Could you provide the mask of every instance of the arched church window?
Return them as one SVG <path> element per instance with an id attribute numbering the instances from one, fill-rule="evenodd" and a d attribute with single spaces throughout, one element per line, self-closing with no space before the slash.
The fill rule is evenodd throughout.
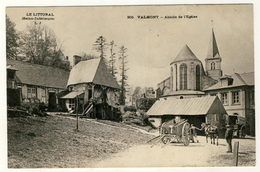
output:
<path id="1" fill-rule="evenodd" d="M 196 67 L 196 90 L 200 90 L 200 67 L 198 64 Z"/>
<path id="2" fill-rule="evenodd" d="M 177 64 L 174 65 L 175 73 L 175 87 L 177 91 Z"/>
<path id="3" fill-rule="evenodd" d="M 171 67 L 171 84 L 170 82 L 171 85 L 171 89 L 173 86 L 173 67 Z"/>
<path id="4" fill-rule="evenodd" d="M 211 64 L 211 70 L 215 70 L 215 63 L 213 61 Z"/>
<path id="5" fill-rule="evenodd" d="M 184 90 L 187 89 L 187 65 L 183 63 L 183 64 L 180 65 L 180 90 Z"/>

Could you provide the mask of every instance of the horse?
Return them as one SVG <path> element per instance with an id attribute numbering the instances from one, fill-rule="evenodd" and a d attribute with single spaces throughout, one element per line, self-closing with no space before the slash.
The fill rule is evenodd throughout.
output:
<path id="1" fill-rule="evenodd" d="M 206 123 L 202 123 L 201 125 L 201 129 L 199 130 L 204 130 L 206 138 L 206 142 L 208 143 L 209 131 L 209 127 Z"/>
<path id="2" fill-rule="evenodd" d="M 214 125 L 210 125 L 208 129 L 208 132 L 211 140 L 211 144 L 215 144 L 215 138 L 216 140 L 216 144 L 218 147 L 218 138 L 219 136 L 218 127 Z"/>

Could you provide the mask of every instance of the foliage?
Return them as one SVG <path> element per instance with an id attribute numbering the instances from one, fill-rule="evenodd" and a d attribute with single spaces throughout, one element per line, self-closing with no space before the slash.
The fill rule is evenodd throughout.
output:
<path id="1" fill-rule="evenodd" d="M 100 52 L 100 57 L 103 58 L 105 57 L 105 51 L 107 48 L 106 38 L 102 36 L 99 36 L 93 45 L 94 47 L 92 48 L 98 52 Z"/>
<path id="2" fill-rule="evenodd" d="M 67 70 L 69 70 L 70 65 L 67 63 L 63 62 L 63 59 L 65 59 L 64 55 L 62 51 L 62 45 L 59 45 L 56 37 L 54 32 L 49 28 L 41 25 L 41 22 L 37 23 L 38 22 L 35 22 L 30 25 L 28 25 L 26 29 L 21 35 L 20 51 L 22 55 L 26 56 L 26 61 L 37 64 L 55 67 L 60 68 Z"/>
<path id="3" fill-rule="evenodd" d="M 11 59 L 17 60 L 15 59 L 17 59 L 18 49 L 18 45 L 19 47 L 18 42 L 19 36 L 15 28 L 15 23 L 11 21 L 9 17 L 6 14 L 6 58 Z"/>
<path id="4" fill-rule="evenodd" d="M 136 100 L 136 105 L 137 109 L 141 109 L 146 111 L 150 109 L 150 107 L 159 99 L 155 98 L 141 98 Z"/>
<path id="5" fill-rule="evenodd" d="M 115 53 L 113 51 L 114 46 L 116 46 L 114 43 L 114 41 L 111 41 L 110 44 L 111 48 L 110 49 L 110 54 L 111 52 L 108 63 L 110 72 L 113 76 L 115 79 L 116 79 L 115 73 L 116 75 L 117 73 L 116 69 L 117 70 L 115 66 L 116 56 L 115 58 Z"/>
<path id="6" fill-rule="evenodd" d="M 127 70 L 129 70 L 129 68 L 126 68 L 126 65 L 128 62 L 126 58 L 127 58 L 126 54 L 127 50 L 128 49 L 123 46 L 120 47 L 119 55 L 120 53 L 119 60 L 121 60 L 121 64 L 120 69 L 121 73 L 120 74 L 121 78 L 119 82 L 121 83 L 121 87 L 119 99 L 119 103 L 122 105 L 126 104 L 125 103 L 126 93 L 127 92 L 126 87 L 127 89 L 128 85 L 126 81 L 128 78 L 128 76 L 126 74 Z"/>
<path id="7" fill-rule="evenodd" d="M 133 106 L 125 106 L 124 109 L 125 112 L 129 111 L 134 112 L 136 112 L 136 108 Z"/>
<path id="8" fill-rule="evenodd" d="M 81 55 L 82 59 L 80 60 L 84 61 L 92 59 L 96 59 L 100 57 L 90 54 L 83 53 L 85 54 Z"/>
<path id="9" fill-rule="evenodd" d="M 29 114 L 34 115 L 46 116 L 46 115 L 45 111 L 47 110 L 47 106 L 43 103 L 42 102 L 40 103 L 21 103 L 21 107 L 19 108 L 26 110 Z"/>

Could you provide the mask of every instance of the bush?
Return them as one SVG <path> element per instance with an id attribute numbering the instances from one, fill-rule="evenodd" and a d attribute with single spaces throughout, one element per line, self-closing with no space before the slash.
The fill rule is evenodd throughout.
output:
<path id="1" fill-rule="evenodd" d="M 47 107 L 43 102 L 39 103 L 31 103 L 27 102 L 29 103 L 21 103 L 21 109 L 25 109 L 27 112 L 28 113 L 32 115 L 36 115 L 45 116 L 46 114 L 47 113 L 43 113 L 46 111 Z"/>
<path id="2" fill-rule="evenodd" d="M 124 109 L 125 112 L 129 111 L 132 112 L 136 112 L 136 108 L 133 106 L 125 106 Z"/>
<path id="3" fill-rule="evenodd" d="M 137 109 L 145 110 L 145 111 L 149 110 L 152 105 L 159 99 L 156 98 L 139 98 L 141 99 L 137 99 L 136 102 Z"/>

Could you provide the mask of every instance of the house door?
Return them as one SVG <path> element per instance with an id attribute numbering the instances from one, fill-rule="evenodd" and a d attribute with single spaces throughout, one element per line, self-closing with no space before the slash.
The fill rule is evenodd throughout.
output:
<path id="1" fill-rule="evenodd" d="M 56 105 L 56 99 L 55 92 L 49 92 L 49 104 L 48 105 L 50 109 L 54 109 Z"/>

